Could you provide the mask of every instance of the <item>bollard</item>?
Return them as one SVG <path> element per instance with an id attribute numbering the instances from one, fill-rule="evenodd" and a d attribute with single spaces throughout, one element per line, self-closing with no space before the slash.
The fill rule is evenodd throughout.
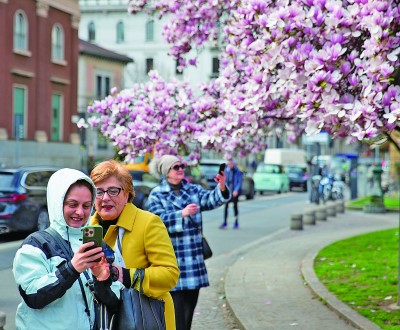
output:
<path id="1" fill-rule="evenodd" d="M 336 212 L 337 213 L 344 213 L 345 211 L 345 204 L 343 200 L 336 200 L 335 204 Z"/>
<path id="2" fill-rule="evenodd" d="M 315 217 L 317 221 L 326 221 L 327 219 L 327 213 L 325 207 L 318 207 L 317 209 L 316 207 Z"/>
<path id="3" fill-rule="evenodd" d="M 316 224 L 315 213 L 316 213 L 315 209 L 307 209 L 309 210 L 305 210 L 303 217 L 303 223 L 309 225 L 314 225 Z"/>
<path id="4" fill-rule="evenodd" d="M 303 218 L 302 214 L 296 213 L 295 213 L 291 215 L 291 224 L 290 228 L 293 230 L 302 230 L 303 228 Z"/>
<path id="5" fill-rule="evenodd" d="M 4 312 L 0 311 L 0 330 L 3 330 L 5 326 L 6 322 L 6 314 Z"/>
<path id="6" fill-rule="evenodd" d="M 328 202 L 326 206 L 326 210 L 328 218 L 329 217 L 335 217 L 336 215 L 336 207 L 334 203 L 330 202 Z"/>

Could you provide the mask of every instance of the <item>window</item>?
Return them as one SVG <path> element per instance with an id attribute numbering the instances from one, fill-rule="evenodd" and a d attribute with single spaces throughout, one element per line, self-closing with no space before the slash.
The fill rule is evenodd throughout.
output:
<path id="1" fill-rule="evenodd" d="M 124 23 L 121 21 L 117 23 L 117 27 L 116 32 L 117 32 L 116 41 L 118 43 L 124 43 Z"/>
<path id="2" fill-rule="evenodd" d="M 51 140 L 54 141 L 61 141 L 61 121 L 62 115 L 61 117 L 62 109 L 62 95 L 54 93 L 53 95 L 52 93 L 52 108 L 51 129 Z"/>
<path id="3" fill-rule="evenodd" d="M 175 74 L 178 75 L 182 75 L 183 73 L 183 69 L 181 69 L 183 68 L 179 69 L 179 60 L 176 60 L 175 69 Z"/>
<path id="4" fill-rule="evenodd" d="M 27 104 L 26 99 L 26 89 L 22 87 L 14 87 L 13 94 L 13 109 L 14 125 L 14 129 L 13 134 L 16 139 L 25 139 L 25 133 L 26 129 L 25 125 L 26 105 Z"/>
<path id="5" fill-rule="evenodd" d="M 107 140 L 103 134 L 99 131 L 98 130 L 97 139 L 97 149 L 102 150 L 107 149 Z"/>
<path id="6" fill-rule="evenodd" d="M 94 22 L 90 22 L 88 26 L 88 41 L 92 42 L 95 41 L 95 26 Z"/>
<path id="7" fill-rule="evenodd" d="M 153 58 L 147 58 L 146 61 L 146 73 L 148 73 L 152 70 L 154 69 L 154 63 Z"/>
<path id="8" fill-rule="evenodd" d="M 96 75 L 96 98 L 98 99 L 102 99 L 109 95 L 110 90 L 111 80 L 109 76 L 101 75 Z"/>
<path id="9" fill-rule="evenodd" d="M 17 11 L 14 17 L 14 49 L 23 50 L 28 50 L 28 36 L 27 21 L 26 17 L 24 13 L 20 11 Z"/>
<path id="10" fill-rule="evenodd" d="M 146 37 L 146 41 L 153 41 L 154 39 L 154 21 L 152 20 L 146 22 L 146 29 L 145 27 L 146 34 L 145 39 Z"/>
<path id="11" fill-rule="evenodd" d="M 218 77 L 219 75 L 219 69 L 220 63 L 218 58 L 217 57 L 213 57 L 212 60 L 212 70 L 211 77 L 214 78 Z"/>
<path id="12" fill-rule="evenodd" d="M 36 188 L 40 187 L 46 189 L 49 180 L 51 176 L 51 175 L 55 173 L 55 171 L 32 171 L 34 172 L 29 172 L 27 173 L 25 179 L 25 183 L 21 182 L 21 184 L 27 188 L 32 188 L 36 187 Z"/>
<path id="13" fill-rule="evenodd" d="M 64 59 L 64 34 L 62 28 L 58 25 L 54 25 L 52 31 L 52 59 L 54 60 L 58 60 L 60 61 Z"/>

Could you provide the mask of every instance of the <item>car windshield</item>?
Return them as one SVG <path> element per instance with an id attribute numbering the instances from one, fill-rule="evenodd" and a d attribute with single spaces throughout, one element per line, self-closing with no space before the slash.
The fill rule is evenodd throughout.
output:
<path id="1" fill-rule="evenodd" d="M 304 167 L 298 166 L 288 166 L 285 168 L 287 173 L 297 173 L 302 174 L 306 172 L 306 169 Z"/>
<path id="2" fill-rule="evenodd" d="M 1 172 L 0 173 L 0 190 L 5 190 L 9 191 L 12 190 L 12 187 L 13 173 Z"/>
<path id="3" fill-rule="evenodd" d="M 279 165 L 267 164 L 261 163 L 257 165 L 256 173 L 281 173 L 281 168 Z"/>

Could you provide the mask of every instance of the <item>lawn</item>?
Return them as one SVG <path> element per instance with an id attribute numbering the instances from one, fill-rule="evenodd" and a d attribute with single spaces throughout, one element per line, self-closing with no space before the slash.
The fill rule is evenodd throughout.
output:
<path id="1" fill-rule="evenodd" d="M 320 251 L 314 261 L 315 271 L 319 279 L 327 288 L 331 292 L 336 295 L 339 299 L 383 329 L 400 329 L 400 311 L 392 308 L 397 305 L 398 289 L 398 269 L 399 229 L 395 228 L 357 236 L 333 243 Z"/>
<path id="2" fill-rule="evenodd" d="M 397 192 L 392 192 L 384 194 L 384 200 L 383 200 L 385 208 L 389 211 L 399 211 L 400 203 L 400 192 L 396 191 Z M 366 196 L 361 198 L 353 200 L 352 200 L 346 203 L 346 207 L 350 209 L 362 209 L 364 205 L 365 204 L 370 202 L 372 197 L 373 196 Z"/>

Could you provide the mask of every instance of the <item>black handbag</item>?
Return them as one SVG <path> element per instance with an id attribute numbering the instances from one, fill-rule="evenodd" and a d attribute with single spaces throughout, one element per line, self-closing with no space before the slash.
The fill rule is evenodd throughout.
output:
<path id="1" fill-rule="evenodd" d="M 144 269 L 137 269 L 135 273 L 133 282 L 131 287 L 122 289 L 121 292 L 120 303 L 117 322 L 119 330 L 165 330 L 166 328 L 164 310 L 165 308 L 163 300 L 160 300 L 146 296 L 143 292 L 142 285 L 145 273 Z M 134 289 L 136 281 L 139 281 L 139 290 Z"/>
<path id="2" fill-rule="evenodd" d="M 202 235 L 202 239 L 203 253 L 203 257 L 204 259 L 208 259 L 208 258 L 212 257 L 213 253 L 206 238 Z"/>
<path id="3" fill-rule="evenodd" d="M 106 306 L 105 304 L 99 301 L 95 302 L 95 324 L 94 329 L 97 330 L 116 330 L 116 323 L 115 318 L 116 320 L 115 314 L 112 314 Z"/>
<path id="4" fill-rule="evenodd" d="M 203 256 L 204 260 L 208 259 L 208 258 L 212 257 L 213 253 L 211 248 L 206 238 L 204 237 L 202 232 L 194 220 L 189 215 L 189 218 L 191 222 L 196 228 L 199 232 L 202 238 L 202 242 Z"/>

